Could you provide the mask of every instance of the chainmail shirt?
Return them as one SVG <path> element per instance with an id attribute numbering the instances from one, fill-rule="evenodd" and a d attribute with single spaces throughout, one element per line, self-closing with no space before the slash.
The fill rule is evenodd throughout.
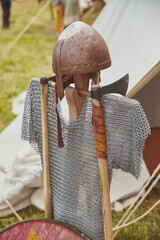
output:
<path id="1" fill-rule="evenodd" d="M 49 86 L 48 91 L 48 103 L 47 107 L 48 129 L 49 151 L 49 163 L 53 210 L 55 219 L 63 221 L 76 227 L 87 235 L 93 240 L 100 240 L 104 239 L 100 186 L 98 160 L 96 154 L 96 148 L 94 134 L 94 128 L 92 124 L 92 100 L 90 94 L 87 99 L 79 117 L 72 121 L 68 121 L 63 115 L 60 104 L 58 104 L 58 109 L 61 120 L 64 148 L 58 148 L 57 137 L 57 117 L 55 107 L 54 89 Z M 124 171 L 130 173 L 137 178 L 140 174 L 141 164 L 143 157 L 142 153 L 145 141 L 150 132 L 150 128 L 145 114 L 139 102 L 135 100 L 126 98 L 119 95 L 107 94 L 103 96 L 105 121 L 108 161 L 108 167 L 109 181 L 111 181 L 112 173 L 113 168 L 119 168 Z M 40 153 L 42 160 L 42 138 L 41 115 L 41 86 L 39 78 L 33 78 L 30 84 L 26 95 L 23 118 L 22 131 L 22 138 L 29 141 L 33 148 Z"/>

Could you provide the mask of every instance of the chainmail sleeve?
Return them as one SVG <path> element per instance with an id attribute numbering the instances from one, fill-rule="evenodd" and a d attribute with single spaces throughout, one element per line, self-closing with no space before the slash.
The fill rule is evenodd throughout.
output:
<path id="1" fill-rule="evenodd" d="M 143 157 L 143 152 L 145 144 L 145 142 L 148 136 L 148 134 L 151 134 L 150 126 L 148 122 L 147 118 L 143 109 L 141 105 L 138 101 L 135 100 L 135 106 L 133 109 L 133 150 L 135 162 L 132 166 L 133 166 L 133 173 L 131 172 L 132 174 L 134 173 L 138 173 L 134 175 L 136 176 L 134 177 L 138 178 L 140 174 L 141 164 Z"/>
<path id="2" fill-rule="evenodd" d="M 28 141 L 35 151 L 39 153 L 39 155 L 42 151 L 41 142 L 41 131 L 38 130 L 41 129 L 41 115 L 40 108 L 37 108 L 37 106 L 40 105 L 41 97 L 41 91 L 40 84 L 37 83 L 41 83 L 40 82 L 39 78 L 33 78 L 30 83 L 27 91 L 25 99 L 23 117 L 22 126 L 21 137 L 23 140 Z M 40 103 L 38 104 L 36 103 L 37 100 Z"/>
<path id="3" fill-rule="evenodd" d="M 141 165 L 143 158 L 143 152 L 145 141 L 147 137 L 150 132 L 150 127 L 146 116 L 140 104 L 137 100 L 127 98 L 120 95 L 108 94 L 103 96 L 104 106 L 105 121 L 106 131 L 107 150 L 108 158 L 108 164 L 111 168 L 120 169 L 123 171 L 131 173 L 135 178 L 139 178 L 141 171 Z"/>

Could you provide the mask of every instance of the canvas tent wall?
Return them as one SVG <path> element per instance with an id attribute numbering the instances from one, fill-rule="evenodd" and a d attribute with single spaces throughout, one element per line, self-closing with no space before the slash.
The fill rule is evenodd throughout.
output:
<path id="1" fill-rule="evenodd" d="M 160 161 L 160 72 L 158 72 L 155 76 L 150 78 L 150 81 L 139 90 L 138 90 L 136 94 L 135 95 L 133 91 L 133 98 L 134 98 L 141 102 L 142 105 L 145 111 L 149 121 L 151 128 L 151 134 L 148 138 L 146 142 L 146 146 L 144 150 L 144 159 L 148 168 L 150 172 L 153 172 L 156 167 Z M 155 67 L 155 69 L 158 65 L 160 70 L 160 64 L 157 64 Z M 154 68 L 153 68 L 150 73 L 154 71 Z M 150 74 L 148 74 L 144 77 L 146 77 Z"/>
<path id="2" fill-rule="evenodd" d="M 152 134 L 149 141 L 152 142 L 152 148 L 150 144 L 146 144 L 145 154 L 144 155 L 149 171 L 152 172 L 160 160 L 159 150 L 160 152 L 160 145 L 157 145 L 157 139 L 160 142 L 160 80 L 160 30 L 159 26 L 160 20 L 160 13 L 159 15 L 160 4 L 159 0 L 151 1 L 153 0 L 134 0 L 130 1 L 126 0 L 110 0 L 94 23 L 93 26 L 104 38 L 109 48 L 112 61 L 112 66 L 108 69 L 102 71 L 102 85 L 111 83 L 127 73 L 129 73 L 130 81 L 127 96 L 134 98 L 140 101 L 147 115 L 151 128 L 156 128 L 157 130 L 152 130 Z M 146 157 L 150 151 L 154 151 L 154 155 L 152 154 L 152 159 Z"/>

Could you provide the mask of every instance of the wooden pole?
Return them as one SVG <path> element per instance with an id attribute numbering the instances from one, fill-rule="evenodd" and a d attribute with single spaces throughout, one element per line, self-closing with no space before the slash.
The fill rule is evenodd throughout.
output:
<path id="1" fill-rule="evenodd" d="M 103 216 L 104 228 L 104 234 L 105 240 L 113 240 L 112 223 L 111 205 L 110 202 L 110 193 L 108 176 L 107 157 L 107 148 L 105 132 L 104 112 L 103 107 L 103 102 L 102 98 L 101 100 L 92 99 L 93 115 L 93 120 L 95 135 L 96 147 L 98 160 L 99 162 L 99 167 L 100 181 L 101 187 L 102 207 Z M 94 85 L 92 85 L 92 89 L 100 88 L 98 84 Z"/>
<path id="2" fill-rule="evenodd" d="M 88 89 L 89 83 L 89 78 L 90 78 L 88 74 L 76 74 L 78 75 L 74 75 L 74 78 L 75 88 L 69 86 L 65 88 L 66 98 L 68 103 L 69 109 L 69 120 L 71 121 L 74 119 L 78 118 L 80 114 L 86 99 L 89 93 Z"/>
<path id="3" fill-rule="evenodd" d="M 51 193 L 51 189 L 49 171 L 49 154 L 48 139 L 48 135 L 47 116 L 47 108 L 48 90 L 48 83 L 41 83 L 41 109 L 42 115 L 41 113 L 42 121 L 42 132 L 43 156 L 43 173 L 44 189 L 44 193 L 45 211 L 45 218 L 49 218 L 48 219 L 52 218 L 52 206 Z"/>

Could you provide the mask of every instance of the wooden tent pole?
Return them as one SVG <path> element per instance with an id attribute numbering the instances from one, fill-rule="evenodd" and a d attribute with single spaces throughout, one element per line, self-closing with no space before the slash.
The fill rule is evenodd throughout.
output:
<path id="1" fill-rule="evenodd" d="M 45 212 L 45 218 L 51 219 L 52 217 L 52 209 L 51 190 L 50 180 L 49 171 L 49 155 L 48 138 L 48 134 L 47 115 L 47 109 L 48 91 L 48 81 L 45 82 L 45 78 L 42 77 L 41 80 L 41 109 L 42 127 L 42 137 L 43 161 L 43 172 L 44 190 L 44 194 Z"/>
<path id="2" fill-rule="evenodd" d="M 93 110 L 92 115 L 93 113 L 93 121 L 95 134 L 95 138 L 97 154 L 98 159 L 99 163 L 99 168 L 100 180 L 101 188 L 102 206 L 103 216 L 104 228 L 104 232 L 105 240 L 112 240 L 113 238 L 112 225 L 112 216 L 111 211 L 110 196 L 109 181 L 108 177 L 107 156 L 107 148 L 105 132 L 104 112 L 103 107 L 103 100 L 92 99 L 92 104 Z M 92 85 L 92 90 L 96 90 L 95 89 L 100 87 L 97 83 L 96 85 Z"/>

